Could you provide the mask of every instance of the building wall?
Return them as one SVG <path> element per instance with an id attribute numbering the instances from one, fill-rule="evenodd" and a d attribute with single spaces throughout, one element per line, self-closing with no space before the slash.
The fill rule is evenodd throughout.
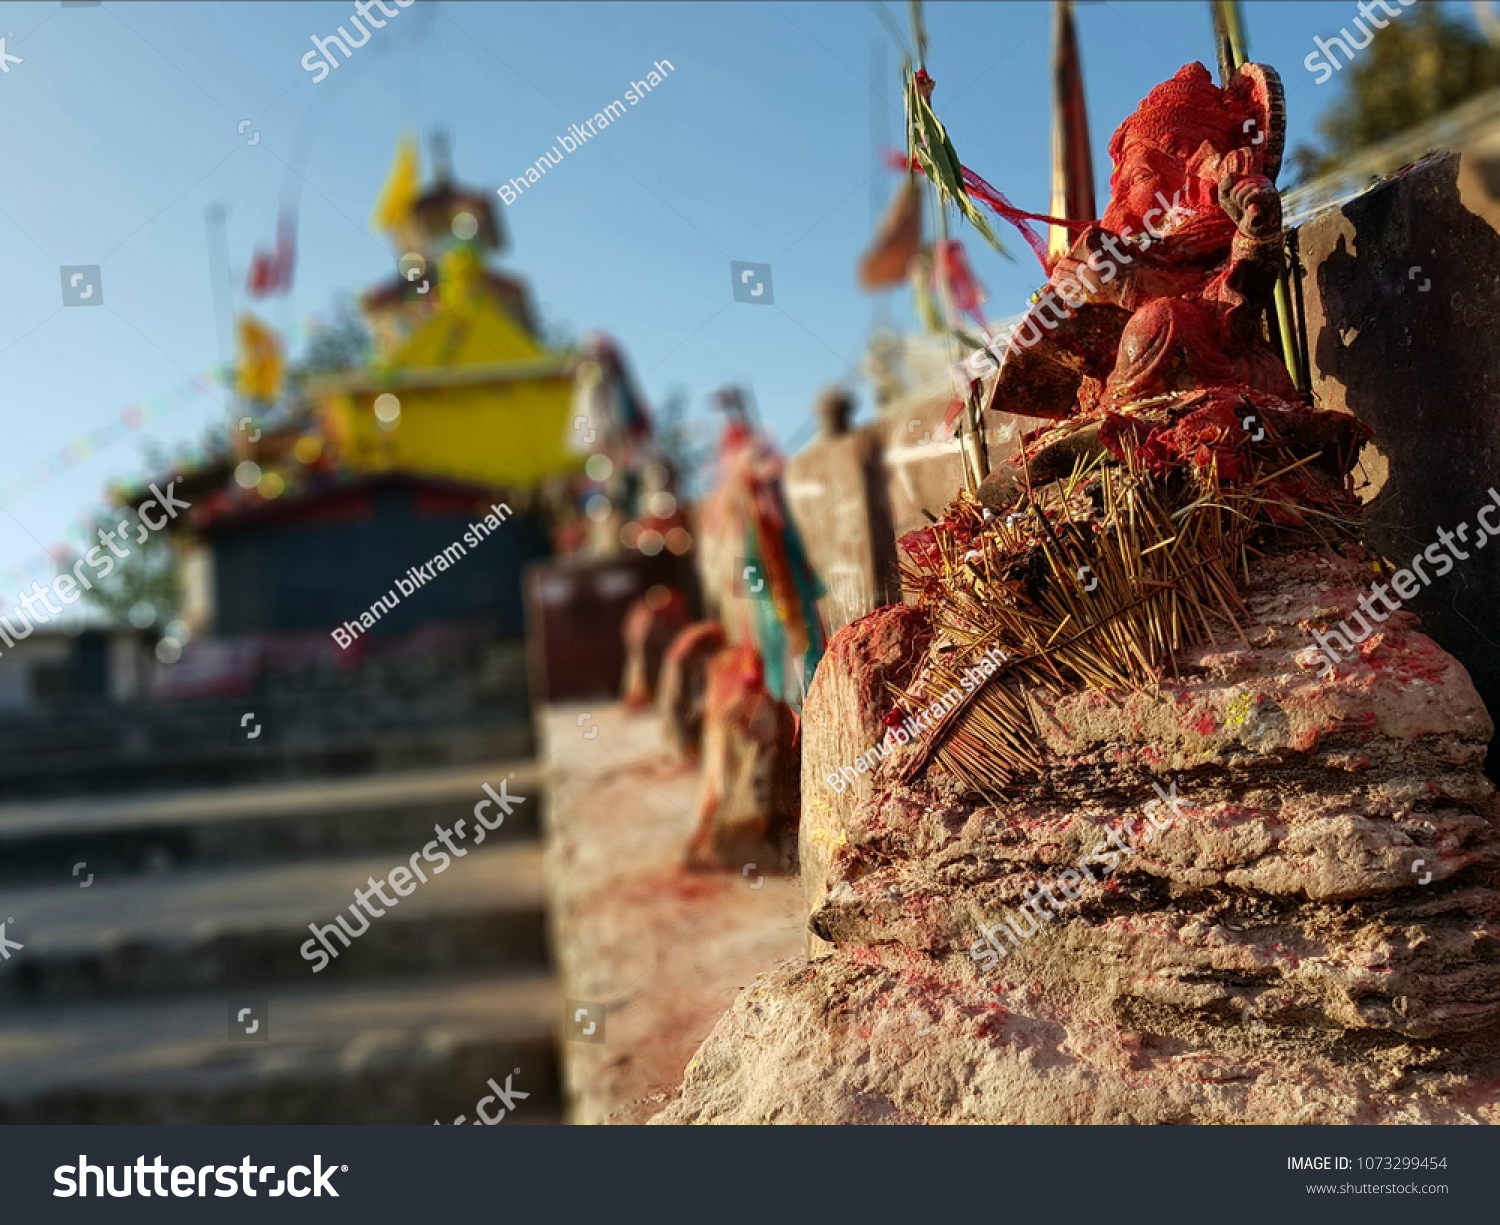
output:
<path id="1" fill-rule="evenodd" d="M 0 652 L 0 710 L 12 711 L 29 709 L 55 702 L 84 701 L 128 701 L 136 698 L 144 691 L 144 675 L 150 659 L 150 647 L 144 634 L 128 630 L 87 630 L 74 635 L 57 630 L 34 630 L 32 634 Z"/>
<path id="2" fill-rule="evenodd" d="M 549 555 L 545 534 L 537 522 L 515 514 L 471 549 L 461 541 L 465 531 L 480 515 L 477 502 L 434 496 L 398 486 L 371 491 L 323 513 L 216 534 L 213 540 L 214 629 L 219 636 L 270 631 L 329 631 L 347 621 L 356 622 L 376 599 L 393 591 L 397 577 L 410 580 L 406 569 L 427 563 L 457 540 L 466 552 L 408 596 L 402 594 L 395 610 L 379 617 L 373 636 L 404 634 L 423 624 L 482 615 L 492 616 L 501 635 L 520 636 L 523 625 L 519 570 L 528 561 Z"/>
<path id="3" fill-rule="evenodd" d="M 72 648 L 72 640 L 61 634 L 43 634 L 35 629 L 32 634 L 0 653 L 0 709 L 20 709 L 36 704 L 40 699 L 40 693 L 50 687 L 44 677 L 56 675 L 67 667 Z"/>
<path id="4" fill-rule="evenodd" d="M 537 378 L 506 383 L 402 389 L 396 393 L 402 409 L 396 428 L 383 430 L 373 412 L 374 391 L 327 396 L 324 403 L 323 425 L 349 463 L 360 471 L 379 472 L 393 470 L 485 485 L 532 485 L 544 478 L 579 471 L 586 456 L 570 426 L 572 383 L 567 378 Z"/>

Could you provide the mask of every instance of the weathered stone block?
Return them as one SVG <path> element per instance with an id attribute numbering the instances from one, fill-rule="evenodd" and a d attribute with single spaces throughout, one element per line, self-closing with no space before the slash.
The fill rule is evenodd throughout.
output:
<path id="1" fill-rule="evenodd" d="M 902 748 L 842 792 L 808 804 L 802 832 L 804 889 L 822 957 L 776 970 L 744 993 L 689 1067 L 682 1098 L 661 1121 L 1177 1123 L 1500 1122 L 1500 806 L 1480 769 L 1494 727 L 1463 667 L 1432 644 L 1409 613 L 1392 613 L 1350 658 L 1320 677 L 1308 650 L 1313 632 L 1352 614 L 1371 574 L 1368 556 L 1288 553 L 1268 561 L 1246 588 L 1245 639 L 1187 650 L 1156 692 L 1030 694 L 1046 771 L 997 806 L 964 796 L 937 775 L 896 783 Z M 917 609 L 886 609 L 845 629 L 832 644 L 808 699 L 808 775 L 881 733 L 879 687 L 901 670 L 921 627 Z M 1125 845 L 1107 872 L 1097 856 L 1111 834 Z"/>
<path id="2" fill-rule="evenodd" d="M 924 401 L 909 410 L 884 417 L 878 425 L 882 438 L 885 482 L 893 540 L 910 531 L 925 527 L 930 523 L 926 512 L 938 517 L 964 484 L 959 438 L 948 438 L 942 421 L 952 394 Z M 1040 419 L 991 411 L 985 414 L 985 435 L 989 466 L 993 469 L 1018 451 L 1022 434 L 1050 423 Z"/>
<path id="3" fill-rule="evenodd" d="M 623 633 L 626 655 L 621 695 L 628 709 L 638 709 L 651 703 L 656 693 L 658 681 L 669 646 L 688 623 L 687 600 L 683 593 L 654 588 L 647 596 L 632 603 L 626 611 Z"/>
<path id="4" fill-rule="evenodd" d="M 658 704 L 662 719 L 663 738 L 669 751 L 678 758 L 696 762 L 700 757 L 707 694 L 709 669 L 713 658 L 725 647 L 725 633 L 717 622 L 705 621 L 684 628 L 668 649 L 662 668 Z"/>
<path id="5" fill-rule="evenodd" d="M 1500 483 L 1500 349 L 1490 341 L 1500 328 L 1500 234 L 1476 211 L 1495 207 L 1460 191 L 1460 155 L 1445 153 L 1302 225 L 1299 233 L 1314 389 L 1322 405 L 1352 413 L 1376 431 L 1361 460 L 1368 504 L 1364 522 L 1370 543 L 1399 564 L 1439 541 L 1438 530 L 1470 526 Z M 1494 609 L 1500 601 L 1500 550 L 1475 551 L 1451 573 L 1437 579 L 1410 602 L 1434 640 L 1463 662 L 1490 710 L 1500 709 L 1500 658 L 1494 649 Z"/>
<path id="6" fill-rule="evenodd" d="M 879 486 L 879 444 L 875 433 L 868 429 L 820 440 L 787 461 L 781 487 L 811 565 L 828 593 L 817 603 L 828 635 L 894 597 L 894 545 Z"/>
<path id="7" fill-rule="evenodd" d="M 870 750 L 884 741 L 888 730 L 881 719 L 893 706 L 885 681 L 907 667 L 916 650 L 916 641 L 925 623 L 921 614 L 911 606 L 895 605 L 881 609 L 841 631 L 830 644 L 804 708 L 799 853 L 808 915 L 816 911 L 822 903 L 827 881 L 834 878 L 833 861 L 849 843 L 850 822 L 846 819 L 856 806 L 872 797 L 878 770 L 870 769 Z M 829 947 L 808 929 L 808 954 L 813 956 Z"/>

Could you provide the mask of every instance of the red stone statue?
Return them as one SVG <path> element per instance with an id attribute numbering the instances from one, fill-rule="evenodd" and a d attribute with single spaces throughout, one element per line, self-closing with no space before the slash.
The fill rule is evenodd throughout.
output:
<path id="1" fill-rule="evenodd" d="M 1282 265 L 1281 209 L 1275 182 L 1282 158 L 1285 112 L 1279 77 L 1267 66 L 1246 63 L 1222 90 L 1196 62 L 1152 90 L 1110 140 L 1112 200 L 1100 223 L 1083 230 L 1069 253 L 1058 260 L 1039 298 L 1012 337 L 986 408 L 1042 418 L 1096 417 L 1100 423 L 1051 462 L 1070 470 L 1079 445 L 1107 448 L 1119 458 L 1128 444 L 1155 470 L 1217 458 L 1226 480 L 1238 474 L 1234 452 L 1249 429 L 1310 436 L 1315 445 L 1330 445 L 1329 475 L 1347 459 L 1359 427 L 1350 419 L 1310 422 L 1331 415 L 1306 411 L 1285 365 L 1264 334 L 1264 320 Z M 1015 467 L 999 469 L 981 489 L 981 500 L 998 509 L 1012 505 L 1023 479 Z M 1064 475 L 1031 456 L 1032 481 Z M 1168 407 L 1145 420 L 1133 410 L 1151 400 Z"/>

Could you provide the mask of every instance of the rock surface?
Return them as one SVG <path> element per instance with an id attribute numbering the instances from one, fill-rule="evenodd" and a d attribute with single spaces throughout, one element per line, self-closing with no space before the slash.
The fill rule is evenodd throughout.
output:
<path id="1" fill-rule="evenodd" d="M 1367 557 L 1320 551 L 1269 557 L 1245 593 L 1244 633 L 1183 653 L 1156 692 L 1031 694 L 1032 713 L 1047 750 L 1045 775 L 998 807 L 964 796 L 934 771 L 908 789 L 891 781 L 907 745 L 839 792 L 826 778 L 881 739 L 885 676 L 900 679 L 922 625 L 915 608 L 884 608 L 838 634 L 810 692 L 804 726 L 801 861 L 815 960 L 784 964 L 743 993 L 690 1064 L 681 1097 L 658 1122 L 1331 1123 L 1500 1122 L 1500 808 L 1482 769 L 1493 726 L 1464 668 L 1427 638 L 1409 613 L 1392 613 L 1351 659 L 1320 679 L 1311 634 L 1348 618 L 1375 577 Z M 1076 871 L 1111 831 L 1129 848 L 1091 884 Z M 1059 905 L 1040 922 L 1021 907 L 1045 885 Z M 997 933 L 1005 917 L 1032 937 L 1015 941 Z M 984 943 L 988 926 L 1005 957 Z"/>

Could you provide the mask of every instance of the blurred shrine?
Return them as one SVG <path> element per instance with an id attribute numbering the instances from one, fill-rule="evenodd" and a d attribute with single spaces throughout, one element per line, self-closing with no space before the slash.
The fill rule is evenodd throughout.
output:
<path id="1" fill-rule="evenodd" d="M 564 346 L 548 342 L 524 280 L 492 264 L 509 242 L 491 193 L 455 182 L 444 140 L 435 140 L 433 179 L 422 187 L 416 142 L 403 138 L 372 222 L 388 235 L 397 264 L 392 275 L 359 295 L 363 347 L 331 361 L 288 363 L 280 335 L 252 315 L 240 318 L 235 407 L 225 436 L 167 474 L 191 506 L 173 531 L 181 578 L 181 658 L 157 671 L 159 697 L 244 691 L 270 656 L 350 665 L 359 658 L 437 638 L 516 639 L 550 609 L 563 585 L 532 579 L 533 608 L 525 607 L 523 570 L 549 563 L 629 574 L 568 589 L 610 623 L 614 650 L 579 654 L 560 642 L 562 659 L 574 658 L 583 688 L 616 688 L 624 665 L 619 602 L 663 585 L 686 607 L 692 583 L 682 578 L 692 537 L 674 491 L 676 475 L 656 450 L 651 415 L 616 344 L 601 334 Z M 497 501 L 511 507 L 511 518 L 440 580 L 399 602 L 346 651 L 333 642 L 329 631 L 391 592 L 395 579 L 460 538 Z M 285 291 L 293 277 L 293 236 L 283 224 L 274 256 L 257 255 L 251 270 L 251 293 Z M 114 495 L 121 505 L 140 500 L 133 489 Z M 550 691 L 544 665 L 532 686 Z"/>

